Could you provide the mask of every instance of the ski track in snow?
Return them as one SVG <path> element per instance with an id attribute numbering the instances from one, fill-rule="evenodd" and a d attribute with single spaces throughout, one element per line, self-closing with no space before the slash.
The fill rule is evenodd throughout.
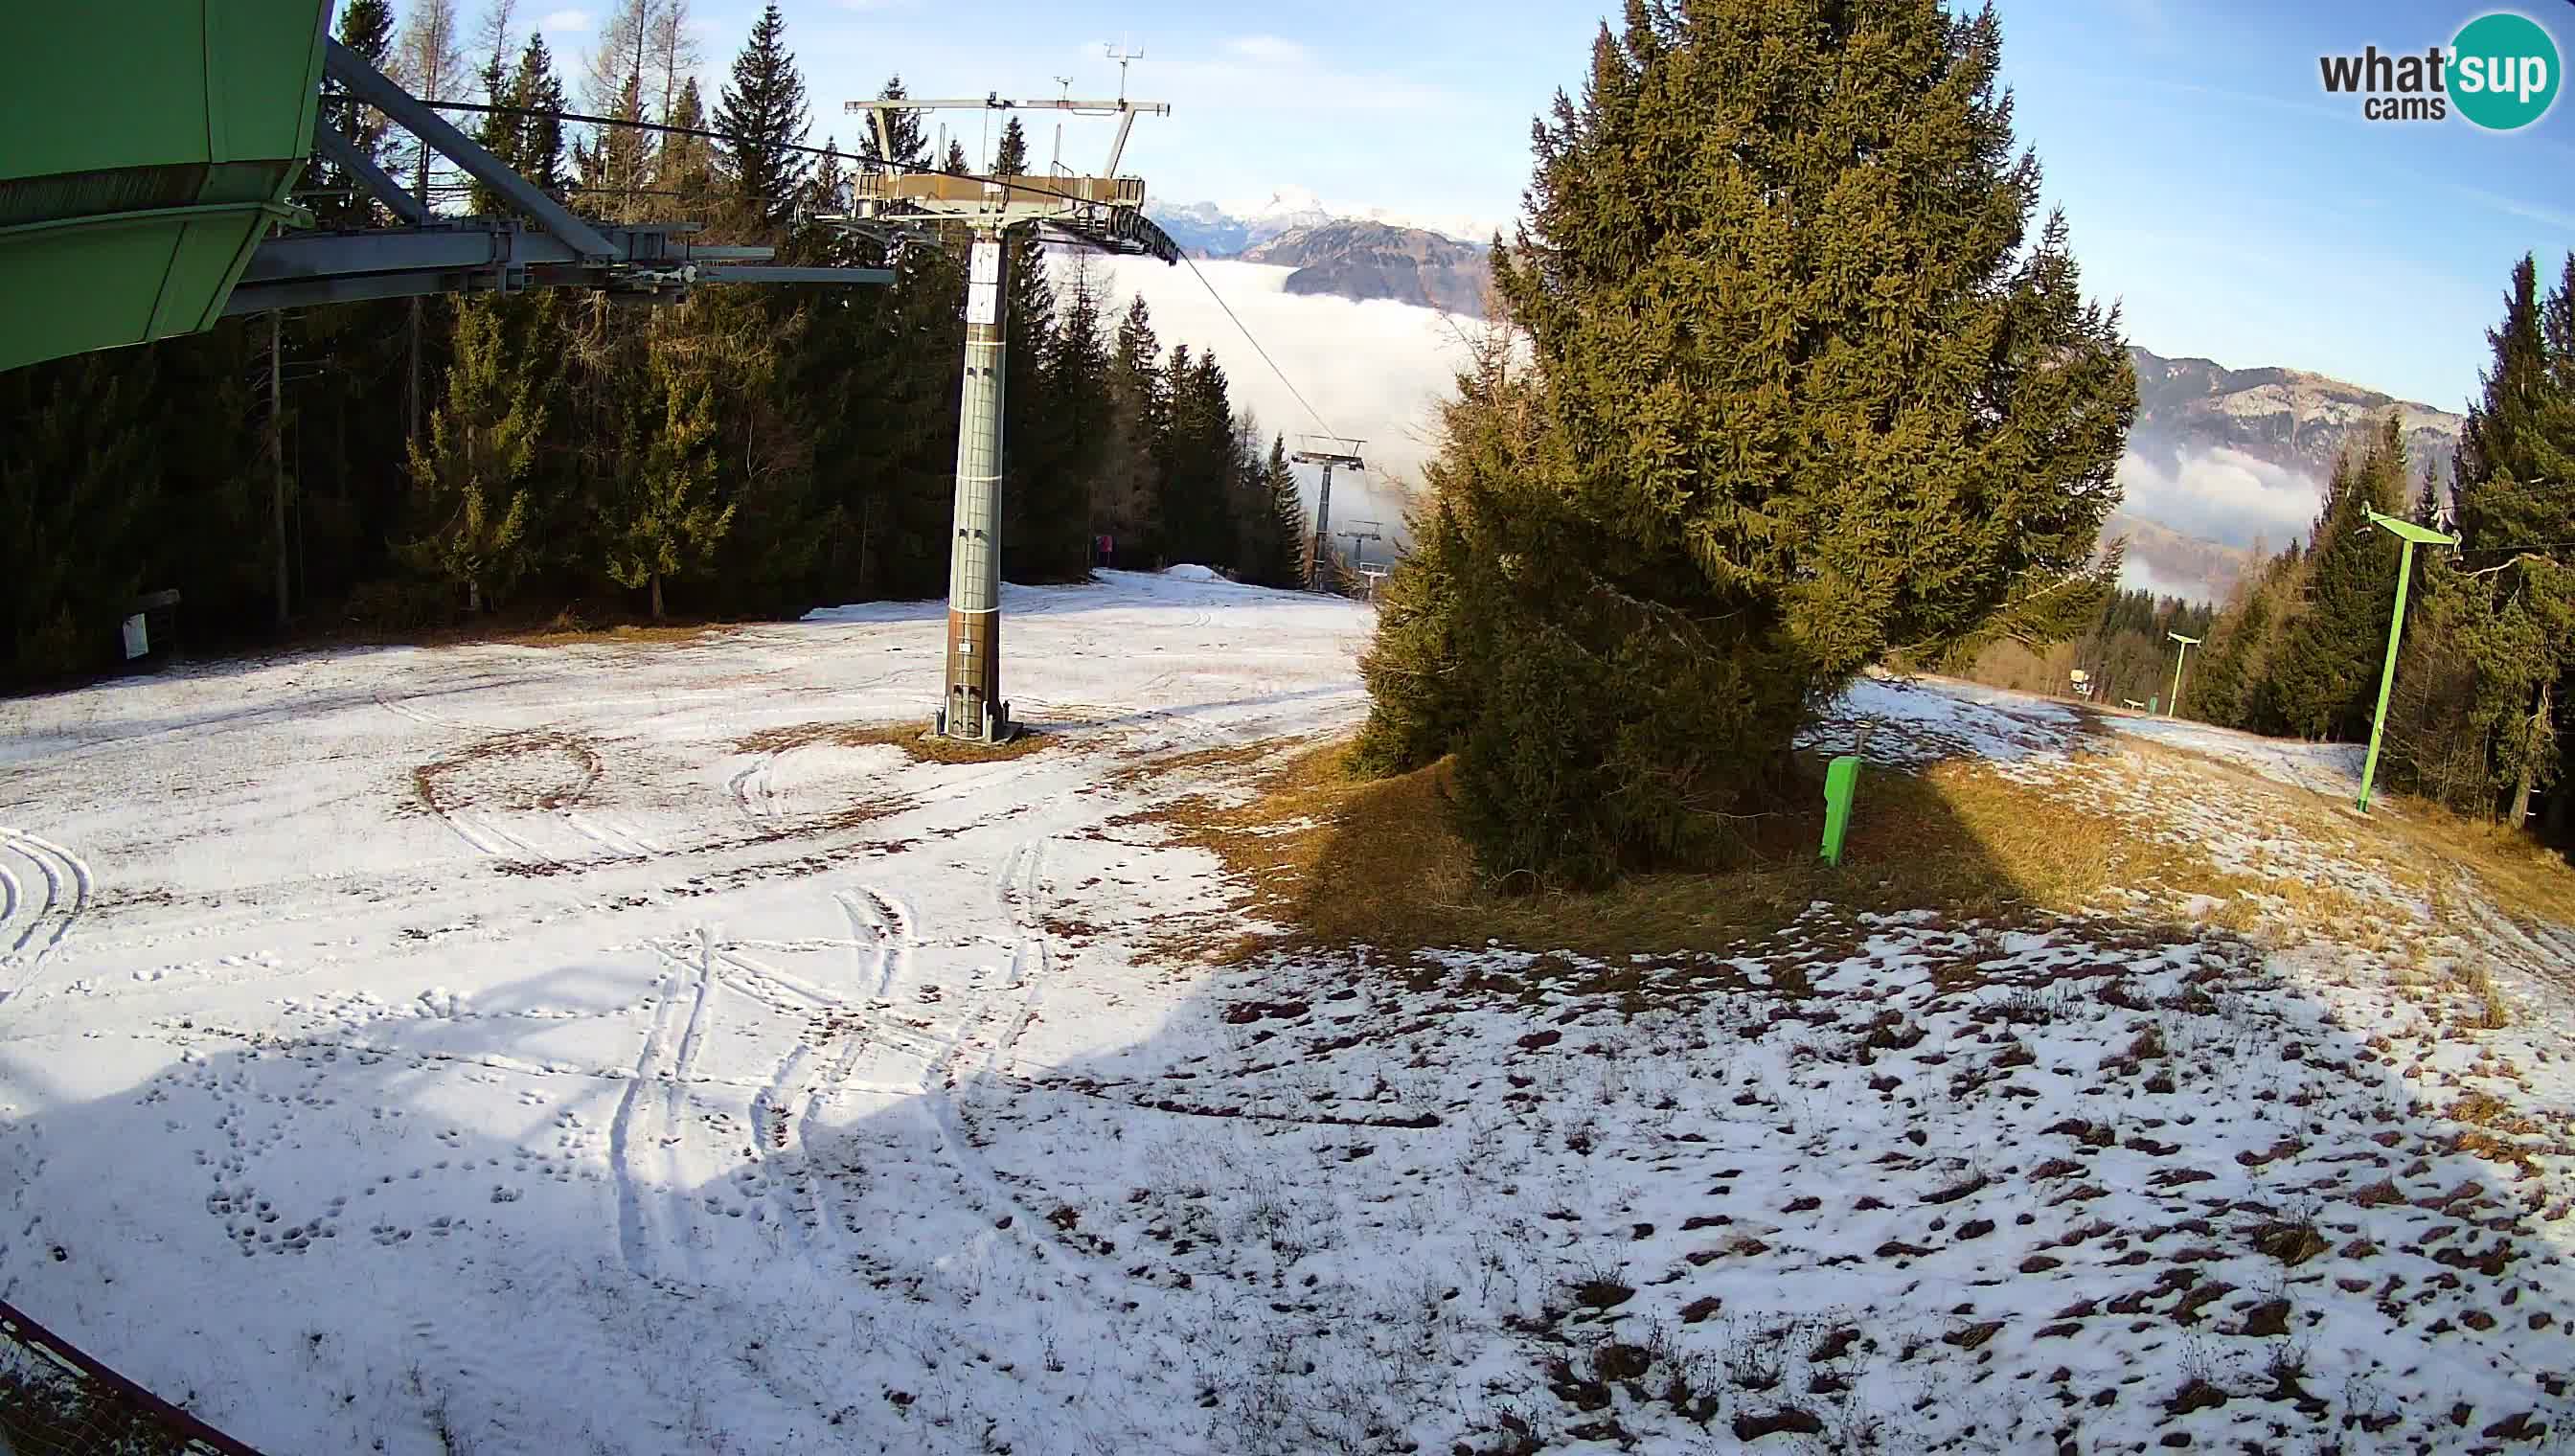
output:
<path id="1" fill-rule="evenodd" d="M 2575 931 L 2506 919 L 2449 929 L 2353 845 L 2283 829 L 2278 803 L 2342 791 L 2334 754 L 2162 726 L 2106 726 L 2249 766 L 2250 776 L 2127 748 L 2060 707 L 1950 683 L 1867 681 L 1821 717 L 1809 741 L 1897 765 L 1968 755 L 2025 784 L 2159 822 L 2238 872 L 2296 875 L 2389 905 L 2389 956 L 2318 944 L 2266 955 L 2216 933 L 2111 937 L 1812 913 L 1772 942 L 1699 969 L 1584 966 L 1608 982 L 1676 975 L 1689 990 L 1643 1006 L 1572 986 L 1528 949 L 1363 950 L 1211 969 L 1146 953 L 1177 930 L 1241 931 L 1209 858 L 1137 811 L 1245 771 L 1174 764 L 1205 749 L 1354 727 L 1368 611 L 1326 599 L 1111 572 L 1098 586 L 1007 591 L 1010 696 L 1062 740 L 1010 761 L 946 765 L 831 742 L 745 753 L 761 732 L 921 721 L 937 691 L 942 604 L 867 604 L 672 645 L 323 655 L 109 684 L 11 707 L 30 741 L 74 744 L 4 765 L 45 832 L 0 826 L 0 1289 L 261 1449 L 454 1449 L 1272 1452 L 1509 1447 L 1502 1411 L 1562 1445 L 1693 1449 L 1779 1407 L 1812 1411 L 1823 1450 L 1881 1419 L 1880 1450 L 2046 1449 L 2069 1419 L 2084 1450 L 2312 1435 L 2246 1327 L 2279 1289 L 2329 1425 L 2446 1450 L 2515 1415 L 2575 1432 L 2575 1407 L 2542 1390 L 2575 1307 Z M 1591 1350 L 1663 1329 L 1714 1409 L 1694 1418 L 1607 1379 L 1587 1401 Z M 2473 1089 L 2528 1116 L 2526 1163 L 2479 1156 L 2442 1111 Z M 2295 1268 L 2252 1249 L 2253 1212 L 2315 1202 L 2334 1247 Z M 2488 966 L 2514 1025 L 2465 1031 L 2422 974 Z M 2232 1403 L 2172 1415 L 2187 1371 Z M 1598 1310 L 1565 1292 L 1596 1276 L 1628 1292 Z M 424 806 L 409 764 L 453 775 Z"/>
<path id="2" fill-rule="evenodd" d="M 17 993 L 52 954 L 62 946 L 90 904 L 95 889 L 91 868 L 84 858 L 52 840 L 21 829 L 0 825 L 0 1001 Z M 8 862 L 13 858 L 34 868 L 32 879 L 25 878 Z M 32 884 L 41 881 L 41 899 Z"/>

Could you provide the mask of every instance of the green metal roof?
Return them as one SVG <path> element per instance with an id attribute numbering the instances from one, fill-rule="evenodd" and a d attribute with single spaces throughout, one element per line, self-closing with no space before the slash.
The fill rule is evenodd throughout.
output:
<path id="1" fill-rule="evenodd" d="M 130 0 L 106 13 L 94 7 L 40 4 L 0 6 L 0 368 L 198 331 L 212 326 L 253 250 L 274 222 L 294 215 L 286 202 L 311 145 L 329 0 Z"/>

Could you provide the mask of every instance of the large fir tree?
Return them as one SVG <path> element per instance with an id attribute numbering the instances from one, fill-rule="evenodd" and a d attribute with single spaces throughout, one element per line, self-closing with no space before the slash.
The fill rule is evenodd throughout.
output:
<path id="1" fill-rule="evenodd" d="M 503 600 L 526 567 L 531 544 L 525 537 L 529 503 L 523 485 L 546 421 L 504 349 L 499 311 L 489 300 L 458 305 L 453 364 L 447 375 L 447 397 L 434 412 L 427 440 L 413 450 L 410 464 L 415 496 L 415 529 L 402 554 L 417 569 L 467 588 L 470 610 Z"/>
<path id="2" fill-rule="evenodd" d="M 714 501 L 714 468 L 709 451 L 717 428 L 709 385 L 657 354 L 653 371 L 660 386 L 660 407 L 645 423 L 645 434 L 631 443 L 620 492 L 609 523 L 607 574 L 621 588 L 647 590 L 653 621 L 664 620 L 666 582 L 703 574 L 713 563 L 716 550 L 733 523 L 734 508 Z"/>
<path id="3" fill-rule="evenodd" d="M 1464 539 L 1463 624 L 1406 625 L 1453 643 L 1457 659 L 1433 679 L 1469 700 L 1430 711 L 1384 708 L 1421 675 L 1371 674 L 1381 709 L 1411 722 L 1459 720 L 1456 804 L 1488 870 L 1515 883 L 1600 880 L 1629 864 L 1705 859 L 1728 844 L 1728 811 L 1776 766 L 1806 710 L 1884 652 L 1932 655 L 1989 630 L 1997 613 L 2060 618 L 2063 595 L 2083 594 L 2136 394 L 2114 315 L 2084 302 L 2060 218 L 2031 234 L 2039 167 L 2014 145 L 1993 13 L 1954 15 L 1938 0 L 1866 0 L 1823 6 L 1716 0 L 1682 6 L 1631 0 L 1622 36 L 1601 31 L 1585 92 L 1535 129 L 1537 163 L 1518 239 L 1495 251 L 1496 294 L 1532 347 L 1533 371 L 1496 404 L 1533 415 L 1535 429 L 1490 460 L 1479 443 L 1447 477 L 1447 506 Z"/>
<path id="4" fill-rule="evenodd" d="M 719 144 L 718 166 L 728 186 L 731 203 L 748 227 L 772 234 L 790 220 L 801 188 L 811 168 L 811 160 L 799 150 L 810 128 L 804 82 L 784 39 L 784 19 L 774 0 L 765 8 L 745 46 L 734 61 L 730 81 L 722 90 L 714 128 L 728 139 Z"/>
<path id="5" fill-rule="evenodd" d="M 2401 545 L 2394 535 L 2370 523 L 2369 512 L 2400 516 L 2406 507 L 2408 477 L 2400 428 L 2392 413 L 2365 443 L 2357 444 L 2336 467 L 2309 546 L 2307 606 L 2282 640 L 2268 672 L 2282 726 L 2303 737 L 2352 739 L 2367 734 L 2392 612 Z"/>
<path id="6" fill-rule="evenodd" d="M 2575 253 L 2568 254 L 2558 285 L 2543 297 L 2535 259 L 2526 256 L 2514 269 L 2502 323 L 2488 334 L 2494 357 L 2463 430 L 2455 468 L 2454 500 L 2462 546 L 2461 567 L 2479 579 L 2474 594 L 2484 609 L 2468 614 L 2463 639 L 2498 721 L 2491 725 L 2509 793 L 2507 821 L 2518 825 L 2530 816 L 2533 794 L 2561 775 L 2566 757 L 2559 747 L 2567 694 L 2575 688 Z"/>

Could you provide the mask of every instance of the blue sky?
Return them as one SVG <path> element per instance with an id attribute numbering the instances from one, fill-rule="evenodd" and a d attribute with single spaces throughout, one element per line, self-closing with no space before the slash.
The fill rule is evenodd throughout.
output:
<path id="1" fill-rule="evenodd" d="M 2019 96 L 2018 132 L 2046 164 L 2048 198 L 2066 206 L 2090 290 L 2123 303 L 2131 339 L 2160 353 L 2312 369 L 2454 410 L 2471 395 L 2510 263 L 2527 250 L 2560 257 L 2575 244 L 2575 101 L 2521 133 L 2487 134 L 2458 119 L 2436 124 L 2369 123 L 2318 85 L 2320 52 L 2422 51 L 2494 6 L 2436 0 L 2357 0 L 2335 5 L 2209 0 L 2000 0 L 2007 79 Z M 1336 0 L 1243 8 L 1172 1 L 784 0 L 790 33 L 816 104 L 818 133 L 857 134 L 837 106 L 901 71 L 915 94 L 1054 94 L 1056 76 L 1072 76 L 1076 94 L 1114 92 L 1118 76 L 1101 43 L 1122 40 L 1146 54 L 1133 68 L 1133 94 L 1174 103 L 1172 118 L 1140 122 L 1129 162 L 1166 201 L 1258 201 L 1280 187 L 1302 187 L 1330 201 L 1433 217 L 1507 218 L 1526 178 L 1528 125 L 1558 87 L 1577 85 L 1599 10 L 1543 0 L 1489 0 L 1481 6 Z M 748 0 L 692 0 L 711 72 L 720 72 L 759 8 Z M 2575 3 L 2519 0 L 2517 8 L 2547 24 L 2575 60 Z M 544 15 L 558 49 L 579 50 L 588 16 L 577 8 Z M 1068 131 L 1069 162 L 1105 150 L 1105 132 Z"/>

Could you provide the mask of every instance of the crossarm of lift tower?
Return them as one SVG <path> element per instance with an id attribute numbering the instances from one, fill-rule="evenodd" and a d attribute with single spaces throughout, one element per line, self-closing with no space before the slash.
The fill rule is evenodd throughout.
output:
<path id="1" fill-rule="evenodd" d="M 844 103 L 845 114 L 866 116 L 880 156 L 892 156 L 891 113 L 945 110 L 1009 111 L 1034 110 L 1119 118 L 1104 171 L 1096 175 L 1074 174 L 1060 167 L 1044 175 L 984 176 L 878 163 L 859 174 L 854 185 L 852 222 L 861 227 L 902 228 L 935 220 L 961 221 L 978 233 L 997 235 L 1019 225 L 1033 225 L 1054 239 L 1109 252 L 1153 257 L 1171 266 L 1184 261 L 1178 245 L 1143 213 L 1145 181 L 1118 172 L 1136 117 L 1171 115 L 1168 103 L 1064 98 L 1023 102 L 994 94 L 979 100 L 928 98 L 875 98 Z"/>

